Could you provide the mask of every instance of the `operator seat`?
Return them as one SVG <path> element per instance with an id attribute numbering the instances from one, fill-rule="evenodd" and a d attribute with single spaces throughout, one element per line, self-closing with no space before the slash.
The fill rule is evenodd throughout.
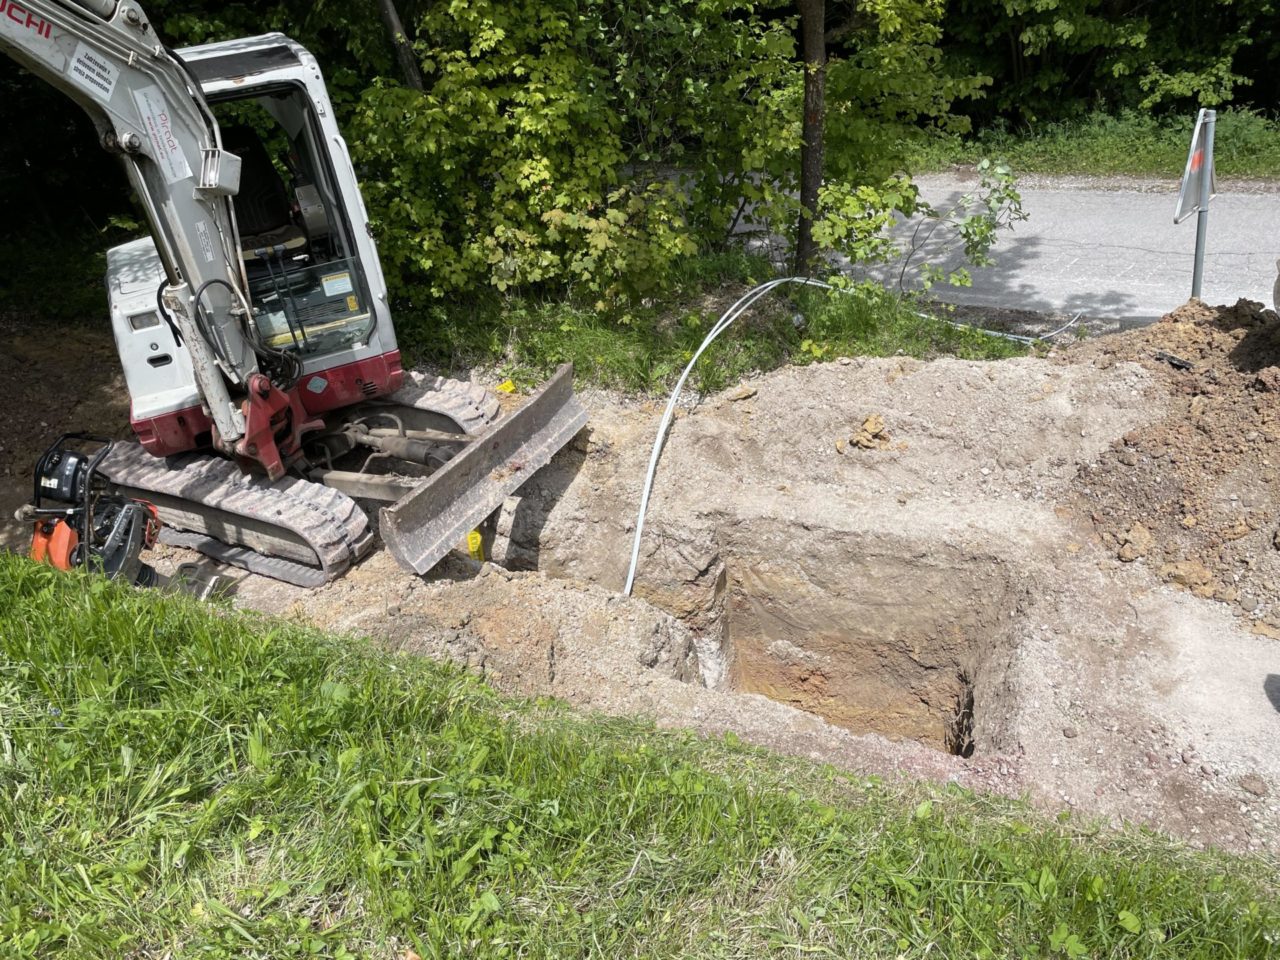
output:
<path id="1" fill-rule="evenodd" d="M 288 190 L 257 133 L 252 127 L 241 125 L 221 127 L 224 147 L 242 160 L 240 188 L 233 201 L 240 237 L 241 259 L 247 262 L 277 257 L 306 248 L 307 235 L 294 221 Z"/>

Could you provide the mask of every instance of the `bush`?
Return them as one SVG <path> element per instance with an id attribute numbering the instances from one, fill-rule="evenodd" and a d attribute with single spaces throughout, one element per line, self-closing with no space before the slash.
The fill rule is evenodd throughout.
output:
<path id="1" fill-rule="evenodd" d="M 673 0 L 664 3 L 556 0 L 483 1 L 426 7 L 412 19 L 427 89 L 424 95 L 383 79 L 364 92 L 349 120 L 354 154 L 370 173 L 364 185 L 390 271 L 416 299 L 492 286 L 500 291 L 569 288 L 609 301 L 632 300 L 669 283 L 674 263 L 695 253 L 719 249 L 732 231 L 750 228 L 789 238 L 798 217 L 797 188 L 802 81 L 789 14 L 763 12 L 745 0 Z M 831 247 L 858 261 L 883 252 L 875 232 L 897 213 L 915 209 L 916 191 L 898 173 L 901 135 L 919 122 L 944 121 L 952 99 L 977 88 L 978 79 L 958 80 L 919 67 L 938 62 L 937 0 L 910 0 L 870 11 L 844 41 L 829 65 L 830 161 L 821 235 Z"/>
<path id="2" fill-rule="evenodd" d="M 1277 36 L 1272 0 L 1238 0 L 1228 3 L 1150 4 L 1142 0 L 957 0 L 948 7 L 946 52 L 951 69 L 963 73 L 980 72 L 995 78 L 989 101 L 972 104 L 972 115 L 984 125 L 998 118 L 1022 121 L 1075 119 L 1091 109 L 1215 107 L 1228 104 L 1259 83 L 1258 103 L 1269 103 L 1273 80 Z"/>

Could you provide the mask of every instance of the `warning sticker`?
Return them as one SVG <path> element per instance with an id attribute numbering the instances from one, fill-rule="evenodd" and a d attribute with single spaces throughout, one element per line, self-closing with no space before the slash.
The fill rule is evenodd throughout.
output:
<path id="1" fill-rule="evenodd" d="M 339 295 L 352 293 L 354 289 L 349 272 L 328 275 L 321 278 L 325 297 L 334 297 Z"/>
<path id="2" fill-rule="evenodd" d="M 158 86 L 149 86 L 133 91 L 133 97 L 150 144 L 153 158 L 165 177 L 167 184 L 192 177 L 191 170 L 173 131 L 167 104 Z"/>
<path id="3" fill-rule="evenodd" d="M 214 248 L 210 230 L 208 224 L 202 220 L 198 220 L 195 225 L 197 236 L 205 261 L 210 263 L 214 261 Z"/>
<path id="4" fill-rule="evenodd" d="M 77 47 L 67 71 L 69 78 L 104 104 L 110 100 L 120 72 L 118 65 L 105 55 L 94 50 L 81 41 Z"/>

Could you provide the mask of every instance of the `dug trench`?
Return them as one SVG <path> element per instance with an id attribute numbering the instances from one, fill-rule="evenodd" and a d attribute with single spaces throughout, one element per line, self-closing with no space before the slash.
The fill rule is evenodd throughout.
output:
<path id="1" fill-rule="evenodd" d="M 587 392 L 592 426 L 502 509 L 488 564 L 453 556 L 424 579 L 401 571 L 382 550 L 324 589 L 310 592 L 235 573 L 235 603 L 466 665 L 509 693 L 559 698 L 588 711 L 649 718 L 659 726 L 740 739 L 867 775 L 918 777 L 1026 797 L 1044 808 L 1148 825 L 1200 844 L 1273 851 L 1280 840 L 1280 758 L 1273 746 L 1280 708 L 1268 700 L 1268 677 L 1280 678 L 1280 642 L 1251 632 L 1239 609 L 1183 590 L 1160 571 L 1176 549 L 1167 544 L 1159 563 L 1119 560 L 1106 532 L 1130 526 L 1135 517 L 1094 515 L 1155 508 L 1153 502 L 1123 504 L 1097 477 L 1118 448 L 1180 414 L 1178 384 L 1143 355 L 1070 349 L 1049 356 L 991 363 L 855 359 L 778 371 L 682 409 L 663 453 L 642 544 L 634 597 L 622 597 L 645 463 L 660 413 L 656 404 Z M 164 571 L 192 557 L 166 548 L 154 559 Z M 15 477 L 29 467 L 5 461 Z"/>
<path id="2" fill-rule="evenodd" d="M 987 714 L 987 695 L 997 687 L 1010 638 L 1011 613 L 1018 607 L 1017 589 L 998 562 L 943 550 L 925 567 L 912 561 L 919 548 L 888 541 L 869 553 L 865 544 L 834 539 L 826 552 L 801 558 L 749 560 L 735 548 L 728 563 L 739 571 L 729 576 L 719 637 L 727 664 L 727 684 L 733 690 L 760 695 L 809 712 L 847 730 L 915 741 L 967 758 L 977 750 L 978 716 Z"/>
<path id="3" fill-rule="evenodd" d="M 695 638 L 700 677 L 708 688 L 766 697 L 856 734 L 872 734 L 966 757 L 999 753 L 1010 707 L 1009 666 L 1021 625 L 1063 524 L 1053 511 L 1053 487 L 1070 481 L 1072 466 L 1113 430 L 1131 427 L 1142 378 L 1137 370 L 1105 390 L 1039 359 L 1000 365 L 939 361 L 855 361 L 778 373 L 705 404 L 679 420 L 665 453 L 644 539 L 636 594 L 681 620 Z M 599 411 L 589 440 L 530 484 L 501 520 L 494 558 L 506 567 L 615 587 L 623 581 L 652 414 Z M 1078 417 L 1085 396 L 1100 394 L 1112 402 L 1091 412 L 1093 437 Z M 892 425 L 859 446 L 857 436 L 871 417 Z M 1040 438 L 1054 419 L 1071 422 L 1056 446 Z"/>

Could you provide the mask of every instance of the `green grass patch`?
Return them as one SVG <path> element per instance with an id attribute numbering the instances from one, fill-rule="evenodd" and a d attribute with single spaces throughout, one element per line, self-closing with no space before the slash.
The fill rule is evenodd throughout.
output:
<path id="1" fill-rule="evenodd" d="M 1098 113 L 1076 121 L 1044 123 L 1028 128 L 995 127 L 966 138 L 956 136 L 925 139 L 915 146 L 911 167 L 916 172 L 938 171 L 956 164 L 968 164 L 983 156 L 1001 157 L 1019 173 L 1136 175 L 1179 178 L 1185 166 L 1195 117 L 1161 118 L 1148 114 L 1129 111 L 1116 116 Z M 1219 177 L 1265 178 L 1280 177 L 1280 122 L 1249 110 L 1229 109 L 1218 112 L 1215 134 L 1215 164 Z"/>
<path id="2" fill-rule="evenodd" d="M 1212 958 L 1272 956 L 1280 928 L 1273 874 L 1260 862 L 1192 852 L 1152 835 L 1094 830 L 1074 821 L 1047 822 L 1018 805 L 946 788 L 891 786 L 720 742 L 662 733 L 640 723 L 583 717 L 551 704 L 502 699 L 476 679 L 408 655 L 388 655 L 367 644 L 78 575 L 61 575 L 12 556 L 0 556 L 0 951 L 5 958 L 403 958 L 409 948 L 423 957 L 1037 957 Z"/>
<path id="3" fill-rule="evenodd" d="M 559 363 L 572 362 L 580 380 L 624 391 L 646 393 L 671 385 L 725 309 L 755 284 L 773 276 L 764 261 L 738 254 L 693 258 L 683 264 L 670 296 L 623 310 L 573 298 L 493 297 L 437 304 L 421 310 L 402 303 L 396 311 L 397 337 L 410 364 L 427 363 L 452 370 L 491 365 L 524 385 L 539 381 Z M 969 359 L 993 359 L 1025 353 L 1023 346 L 925 316 L 917 304 L 870 285 L 843 294 L 785 287 L 767 295 L 714 342 L 696 368 L 691 383 L 704 392 L 720 389 L 752 373 L 848 355 L 929 357 L 947 353 Z"/>

